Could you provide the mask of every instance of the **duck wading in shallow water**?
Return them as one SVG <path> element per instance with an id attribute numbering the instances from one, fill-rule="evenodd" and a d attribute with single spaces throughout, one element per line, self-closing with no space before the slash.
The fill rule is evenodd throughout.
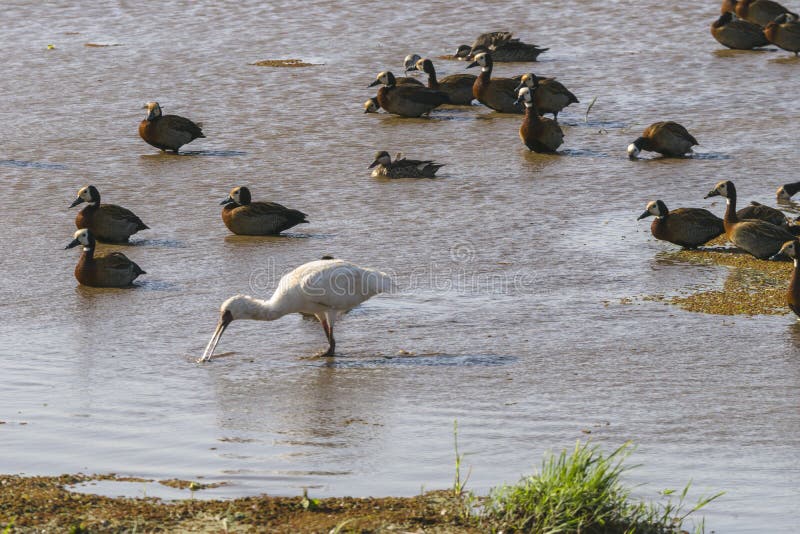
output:
<path id="1" fill-rule="evenodd" d="M 519 38 L 514 38 L 512 32 L 490 32 L 482 34 L 473 42 L 472 46 L 460 45 L 455 53 L 454 57 L 461 59 L 470 59 L 483 50 L 492 53 L 496 62 L 535 62 L 540 54 L 550 49 L 542 48 L 536 45 L 521 42 Z"/>
<path id="2" fill-rule="evenodd" d="M 469 69 L 477 66 L 481 66 L 481 73 L 476 79 L 473 86 L 473 95 L 479 102 L 496 111 L 504 113 L 523 113 L 525 108 L 518 102 L 516 89 L 522 77 L 510 78 L 491 78 L 493 67 L 493 62 L 491 54 L 484 52 L 475 55 L 475 60 L 465 67 Z"/>
<path id="3" fill-rule="evenodd" d="M 338 259 L 321 259 L 301 265 L 282 277 L 270 300 L 262 300 L 244 295 L 237 295 L 226 300 L 220 308 L 220 317 L 216 328 L 198 363 L 211 359 L 221 336 L 232 321 L 239 319 L 271 321 L 292 313 L 314 315 L 321 323 L 329 343 L 328 349 L 319 356 L 333 356 L 335 352 L 334 325 L 339 316 L 354 308 L 379 293 L 390 291 L 393 286 L 391 279 L 387 274 Z"/>
<path id="4" fill-rule="evenodd" d="M 562 84 L 553 78 L 541 78 L 532 73 L 523 74 L 518 85 L 514 90 L 518 92 L 523 86 L 530 88 L 536 87 L 534 98 L 536 109 L 542 116 L 546 113 L 553 113 L 553 119 L 557 121 L 557 114 L 572 103 L 579 103 L 577 97 L 572 93 Z"/>
<path id="5" fill-rule="evenodd" d="M 727 204 L 724 219 L 725 232 L 728 239 L 739 248 L 759 259 L 768 259 L 779 251 L 784 243 L 795 238 L 787 229 L 761 220 L 739 220 L 736 211 L 736 190 L 732 181 L 720 181 L 705 197 L 721 196 L 726 198 Z"/>
<path id="6" fill-rule="evenodd" d="M 681 125 L 672 121 L 655 122 L 645 129 L 642 135 L 627 147 L 628 157 L 632 160 L 637 159 L 642 150 L 656 152 L 668 157 L 681 157 L 692 152 L 692 147 L 699 144 L 695 138 Z"/>
<path id="7" fill-rule="evenodd" d="M 765 36 L 762 29 L 759 25 L 735 18 L 732 13 L 726 12 L 717 19 L 711 26 L 711 34 L 722 45 L 732 49 L 747 50 L 767 45 L 769 42 Z"/>
<path id="8" fill-rule="evenodd" d="M 182 146 L 189 143 L 195 139 L 205 137 L 201 128 L 203 124 L 197 124 L 186 118 L 175 115 L 162 115 L 162 111 L 158 102 L 148 102 L 143 107 L 148 111 L 145 118 L 139 125 L 139 135 L 147 143 L 163 151 L 171 150 L 177 153 Z"/>
<path id="9" fill-rule="evenodd" d="M 557 122 L 551 119 L 540 116 L 535 104 L 535 97 L 532 93 L 539 91 L 537 87 L 532 88 L 522 87 L 519 91 L 518 101 L 524 102 L 525 110 L 525 116 L 519 130 L 519 135 L 525 145 L 532 151 L 542 153 L 555 153 L 563 142 L 564 134 Z"/>
<path id="10" fill-rule="evenodd" d="M 228 197 L 220 203 L 224 206 L 221 214 L 223 221 L 228 229 L 236 235 L 276 235 L 299 224 L 307 223 L 306 214 L 273 202 L 252 202 L 250 190 L 245 186 L 232 188 Z"/>
<path id="11" fill-rule="evenodd" d="M 421 85 L 398 85 L 392 72 L 386 71 L 378 74 L 375 81 L 371 83 L 369 87 L 383 84 L 376 96 L 379 106 L 389 113 L 407 117 L 418 117 L 429 113 L 435 108 L 443 104 L 450 104 L 450 99 L 445 93 L 427 88 Z"/>
<path id="12" fill-rule="evenodd" d="M 80 189 L 77 198 L 69 207 L 74 207 L 84 202 L 88 204 L 76 215 L 75 224 L 78 229 L 89 229 L 95 238 L 101 242 L 118 243 L 128 242 L 130 236 L 142 230 L 149 229 L 138 216 L 126 208 L 112 204 L 101 204 L 101 198 L 98 189 L 91 184 Z"/>
<path id="13" fill-rule="evenodd" d="M 765 37 L 773 44 L 787 51 L 792 52 L 797 56 L 800 51 L 800 22 L 795 15 L 783 14 L 778 17 L 766 25 L 764 32 Z"/>
<path id="14" fill-rule="evenodd" d="M 789 308 L 800 318 L 800 271 L 798 264 L 798 258 L 800 258 L 800 241 L 796 238 L 791 241 L 784 243 L 779 252 L 770 259 L 779 259 L 780 256 L 787 257 L 793 260 L 794 265 L 787 293 L 787 303 Z"/>
<path id="15" fill-rule="evenodd" d="M 721 235 L 725 232 L 723 220 L 704 208 L 680 208 L 669 211 L 665 203 L 659 199 L 648 203 L 645 211 L 636 220 L 640 220 L 651 216 L 655 217 L 651 225 L 651 233 L 656 239 L 669 242 L 685 248 L 694 249 Z"/>
<path id="16" fill-rule="evenodd" d="M 380 151 L 376 155 L 374 160 L 368 168 L 374 168 L 371 175 L 375 177 L 398 178 L 434 178 L 436 173 L 445 164 L 438 164 L 431 160 L 417 160 L 401 158 L 399 154 L 393 162 L 388 152 L 384 151 Z"/>
<path id="17" fill-rule="evenodd" d="M 64 249 L 69 249 L 82 244 L 83 250 L 78 263 L 75 268 L 74 273 L 75 277 L 80 284 L 93 287 L 115 287 L 120 288 L 130 286 L 139 275 L 147 273 L 136 264 L 120 252 L 114 252 L 107 255 L 95 256 L 94 254 L 96 243 L 95 239 L 90 230 L 86 229 L 76 230 L 73 236 L 75 238 Z"/>
<path id="18" fill-rule="evenodd" d="M 417 70 L 424 72 L 428 75 L 428 88 L 441 91 L 447 94 L 450 99 L 452 105 L 459 105 L 466 106 L 471 105 L 473 98 L 473 93 L 472 88 L 477 76 L 470 74 L 456 74 L 450 75 L 438 80 L 435 69 L 431 60 L 421 57 L 413 67 Z"/>
<path id="19" fill-rule="evenodd" d="M 797 193 L 800 189 L 800 182 L 791 183 L 785 184 L 779 187 L 776 192 L 776 196 L 778 201 L 788 202 L 791 201 L 791 197 Z"/>

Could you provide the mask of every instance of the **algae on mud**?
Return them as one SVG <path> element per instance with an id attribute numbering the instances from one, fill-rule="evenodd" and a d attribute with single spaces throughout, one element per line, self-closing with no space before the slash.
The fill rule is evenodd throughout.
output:
<path id="1" fill-rule="evenodd" d="M 725 242 L 724 237 L 711 242 L 712 246 L 695 250 L 683 249 L 661 253 L 658 258 L 677 263 L 689 263 L 727 267 L 728 271 L 722 289 L 702 289 L 674 296 L 656 295 L 645 296 L 643 300 L 654 300 L 676 305 L 688 311 L 722 315 L 783 315 L 790 312 L 787 306 L 786 294 L 793 267 L 790 262 L 760 260 L 737 249 L 717 246 Z"/>

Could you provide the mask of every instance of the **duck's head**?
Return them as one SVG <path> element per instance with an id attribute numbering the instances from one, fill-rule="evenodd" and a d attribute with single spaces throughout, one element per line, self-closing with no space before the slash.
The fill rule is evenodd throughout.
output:
<path id="1" fill-rule="evenodd" d="M 364 113 L 377 113 L 380 107 L 376 97 L 372 97 L 364 103 Z"/>
<path id="2" fill-rule="evenodd" d="M 736 197 L 736 191 L 733 182 L 729 181 L 721 181 L 716 184 L 714 188 L 706 194 L 704 198 L 709 198 L 715 196 L 721 196 L 728 199 Z"/>
<path id="3" fill-rule="evenodd" d="M 82 245 L 84 251 L 88 251 L 94 248 L 96 242 L 94 237 L 92 233 L 87 229 L 81 229 L 76 231 L 73 235 L 73 240 L 65 247 L 65 251 L 67 249 L 73 248 L 77 246 Z"/>
<path id="4" fill-rule="evenodd" d="M 96 187 L 92 185 L 88 185 L 81 188 L 78 192 L 77 197 L 70 206 L 70 208 L 74 207 L 86 201 L 91 206 L 95 206 L 99 204 L 100 200 L 100 194 Z"/>
<path id="5" fill-rule="evenodd" d="M 415 69 L 429 74 L 433 71 L 433 64 L 431 60 L 426 58 L 420 58 L 415 65 Z"/>
<path id="6" fill-rule="evenodd" d="M 371 83 L 368 87 L 376 86 L 377 85 L 382 84 L 386 86 L 394 86 L 396 83 L 396 79 L 393 74 L 389 71 L 383 71 L 376 76 L 376 80 Z"/>
<path id="7" fill-rule="evenodd" d="M 373 163 L 372 161 L 368 168 L 372 168 L 378 165 L 388 166 L 391 162 L 391 157 L 387 151 L 380 151 L 376 153 Z"/>
<path id="8" fill-rule="evenodd" d="M 473 55 L 473 61 L 465 68 L 471 68 L 476 66 L 480 66 L 484 70 L 492 65 L 491 55 L 485 51 Z"/>
<path id="9" fill-rule="evenodd" d="M 533 88 L 538 85 L 539 78 L 534 74 L 532 73 L 522 74 L 519 85 L 515 89 L 515 91 L 519 91 L 523 87 Z"/>
<path id="10" fill-rule="evenodd" d="M 645 211 L 636 219 L 639 220 L 649 217 L 649 216 L 662 217 L 668 214 L 668 210 L 664 202 L 660 200 L 656 200 L 648 203 Z"/>
<path id="11" fill-rule="evenodd" d="M 234 188 L 230 191 L 229 196 L 220 203 L 221 205 L 232 204 L 242 205 L 246 205 L 251 203 L 251 194 L 248 188 L 244 186 L 239 186 Z"/>
<path id="12" fill-rule="evenodd" d="M 727 13 L 734 13 L 737 5 L 737 0 L 723 0 L 720 11 L 723 15 Z"/>
<path id="13" fill-rule="evenodd" d="M 147 109 L 146 120 L 150 121 L 162 116 L 162 111 L 160 106 L 158 102 L 152 101 L 146 103 L 143 107 L 146 111 Z"/>
<path id="14" fill-rule="evenodd" d="M 515 102 L 516 104 L 523 103 L 526 107 L 531 105 L 532 103 L 533 92 L 535 91 L 535 88 L 524 86 L 518 89 L 518 96 Z"/>
<path id="15" fill-rule="evenodd" d="M 787 202 L 791 201 L 792 196 L 796 194 L 800 189 L 800 182 L 793 183 L 785 184 L 778 188 L 776 192 L 777 200 L 780 201 Z"/>
<path id="16" fill-rule="evenodd" d="M 468 59 L 469 55 L 470 55 L 471 47 L 467 45 L 460 45 L 454 55 L 454 57 L 464 59 Z"/>
<path id="17" fill-rule="evenodd" d="M 422 57 L 417 54 L 408 54 L 404 59 L 404 70 L 407 71 L 413 70 L 417 70 L 417 63 Z"/>
<path id="18" fill-rule="evenodd" d="M 782 257 L 788 257 L 794 259 L 796 264 L 799 256 L 800 258 L 800 241 L 796 238 L 792 240 L 785 242 L 777 253 L 770 258 L 770 260 L 780 259 Z"/>
<path id="19" fill-rule="evenodd" d="M 637 159 L 642 149 L 645 139 L 642 137 L 640 137 L 627 146 L 627 154 L 629 159 L 633 160 Z"/>
<path id="20" fill-rule="evenodd" d="M 720 28 L 730 23 L 733 19 L 733 14 L 730 12 L 725 12 L 711 25 L 715 28 Z"/>

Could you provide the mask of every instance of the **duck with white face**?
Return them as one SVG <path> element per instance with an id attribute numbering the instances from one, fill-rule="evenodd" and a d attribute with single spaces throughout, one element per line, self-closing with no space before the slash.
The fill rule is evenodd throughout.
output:
<path id="1" fill-rule="evenodd" d="M 417 54 L 408 54 L 404 59 L 404 69 L 406 72 L 416 70 L 416 64 L 422 57 Z"/>
<path id="2" fill-rule="evenodd" d="M 78 213 L 75 220 L 76 227 L 80 229 L 86 228 L 91 230 L 96 239 L 103 242 L 126 243 L 133 234 L 149 228 L 141 219 L 128 209 L 114 204 L 101 203 L 101 197 L 98 189 L 92 185 L 88 185 L 79 189 L 77 197 L 69 207 L 74 207 L 84 202 L 88 204 Z"/>
<path id="3" fill-rule="evenodd" d="M 800 182 L 796 182 L 785 184 L 779 187 L 776 192 L 777 201 L 786 203 L 790 202 L 793 195 L 800 191 Z"/>
<path id="4" fill-rule="evenodd" d="M 398 178 L 434 178 L 436 173 L 445 164 L 438 164 L 431 160 L 418 160 L 402 158 L 399 153 L 393 162 L 391 157 L 387 151 L 380 151 L 375 156 L 374 160 L 368 168 L 375 168 L 372 172 L 372 177 Z"/>
<path id="5" fill-rule="evenodd" d="M 651 233 L 656 239 L 669 242 L 690 249 L 694 249 L 723 234 L 725 230 L 723 220 L 707 210 L 700 208 L 680 208 L 670 211 L 662 200 L 656 200 L 648 203 L 644 212 L 636 220 L 641 220 L 652 216 L 656 218 L 651 225 Z"/>
<path id="6" fill-rule="evenodd" d="M 96 241 L 90 230 L 86 229 L 79 229 L 73 235 L 73 239 L 64 249 L 68 249 L 82 245 L 82 253 L 74 271 L 74 276 L 80 284 L 93 287 L 128 287 L 140 274 L 147 274 L 138 265 L 119 252 L 115 252 L 105 255 L 94 256 Z"/>
<path id="7" fill-rule="evenodd" d="M 424 87 L 417 79 L 415 84 L 400 84 L 391 71 L 383 71 L 378 74 L 375 80 L 368 86 L 384 85 L 378 91 L 376 98 L 379 106 L 389 113 L 407 117 L 417 117 L 428 114 L 439 105 L 452 103 L 446 93 Z"/>
<path id="8" fill-rule="evenodd" d="M 161 107 L 158 102 L 153 101 L 145 103 L 144 108 L 147 112 L 145 118 L 139 125 L 139 135 L 147 143 L 163 151 L 169 150 L 177 153 L 181 147 L 197 138 L 204 138 L 201 123 L 195 123 L 188 119 L 177 115 L 163 115 Z"/>
<path id="9" fill-rule="evenodd" d="M 377 113 L 380 108 L 380 106 L 378 103 L 377 97 L 372 97 L 364 103 L 363 108 L 364 106 L 364 113 Z"/>

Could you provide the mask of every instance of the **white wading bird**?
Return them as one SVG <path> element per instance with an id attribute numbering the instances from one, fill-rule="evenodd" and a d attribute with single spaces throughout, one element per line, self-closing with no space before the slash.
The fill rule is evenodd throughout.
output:
<path id="1" fill-rule="evenodd" d="M 316 316 L 324 328 L 329 344 L 328 350 L 320 356 L 334 356 L 335 342 L 333 332 L 334 323 L 339 316 L 379 293 L 391 290 L 393 286 L 391 278 L 383 272 L 358 266 L 346 261 L 335 259 L 322 259 L 303 264 L 282 277 L 275 292 L 269 300 L 261 300 L 245 295 L 236 295 L 225 301 L 220 308 L 220 318 L 214 333 L 198 363 L 210 360 L 224 331 L 233 320 L 244 319 L 271 321 L 291 313 L 302 313 Z"/>

